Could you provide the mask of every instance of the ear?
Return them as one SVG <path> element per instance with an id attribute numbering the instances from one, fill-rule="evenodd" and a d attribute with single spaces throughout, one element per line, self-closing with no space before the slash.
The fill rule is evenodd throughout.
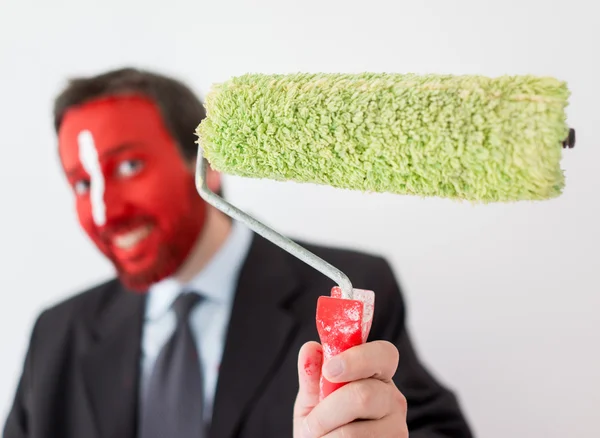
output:
<path id="1" fill-rule="evenodd" d="M 221 174 L 217 171 L 211 168 L 210 164 L 207 161 L 207 167 L 206 182 L 209 189 L 214 193 L 220 195 L 222 192 L 222 179 Z M 196 162 L 197 158 L 194 158 L 186 162 L 186 166 L 191 173 L 195 175 L 196 169 Z"/>
<path id="2" fill-rule="evenodd" d="M 208 188 L 213 192 L 217 194 L 221 192 L 221 187 L 222 183 L 221 174 L 217 171 L 212 169 L 209 164 L 207 171 L 207 177 L 206 175 L 207 180 L 206 180 Z"/>

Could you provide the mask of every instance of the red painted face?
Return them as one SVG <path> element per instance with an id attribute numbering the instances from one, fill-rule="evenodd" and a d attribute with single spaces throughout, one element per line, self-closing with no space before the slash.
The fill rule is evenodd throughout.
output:
<path id="1" fill-rule="evenodd" d="M 169 135 L 156 105 L 144 97 L 122 96 L 99 99 L 69 110 L 65 115 L 59 133 L 59 148 L 61 160 L 69 182 L 75 193 L 77 214 L 82 227 L 97 246 L 113 263 L 123 283 L 132 290 L 145 291 L 151 284 L 175 273 L 189 254 L 204 226 L 206 205 L 196 192 L 193 172 L 183 159 L 173 138 Z"/>

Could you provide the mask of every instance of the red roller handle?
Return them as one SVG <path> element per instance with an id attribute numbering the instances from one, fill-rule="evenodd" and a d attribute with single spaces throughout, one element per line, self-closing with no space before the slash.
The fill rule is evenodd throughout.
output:
<path id="1" fill-rule="evenodd" d="M 365 343 L 368 337 L 371 326 L 374 308 L 374 295 L 373 291 L 355 289 L 353 299 L 343 299 L 340 287 L 333 287 L 330 297 L 322 296 L 318 298 L 316 318 L 318 332 L 323 349 L 324 363 L 332 357 L 352 347 Z M 320 396 L 321 400 L 347 383 L 333 383 L 322 377 L 320 384 Z"/>

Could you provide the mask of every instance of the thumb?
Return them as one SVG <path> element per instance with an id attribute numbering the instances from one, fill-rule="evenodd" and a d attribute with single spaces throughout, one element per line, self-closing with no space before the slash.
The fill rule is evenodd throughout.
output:
<path id="1" fill-rule="evenodd" d="M 294 427 L 296 430 L 296 425 L 300 424 L 304 417 L 308 415 L 319 402 L 320 384 L 321 372 L 323 360 L 323 351 L 321 345 L 316 342 L 312 341 L 304 344 L 299 351 L 298 362 L 299 388 L 294 407 Z"/>

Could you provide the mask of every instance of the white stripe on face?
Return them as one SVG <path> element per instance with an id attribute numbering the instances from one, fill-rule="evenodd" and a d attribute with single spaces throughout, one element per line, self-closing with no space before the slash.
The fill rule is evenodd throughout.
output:
<path id="1" fill-rule="evenodd" d="M 104 176 L 102 172 L 93 136 L 89 130 L 83 130 L 78 135 L 79 157 L 84 169 L 90 177 L 90 196 L 92 208 L 92 214 L 94 221 L 97 226 L 101 226 L 105 224 L 106 218 L 106 208 L 104 202 L 104 193 L 105 187 Z"/>

